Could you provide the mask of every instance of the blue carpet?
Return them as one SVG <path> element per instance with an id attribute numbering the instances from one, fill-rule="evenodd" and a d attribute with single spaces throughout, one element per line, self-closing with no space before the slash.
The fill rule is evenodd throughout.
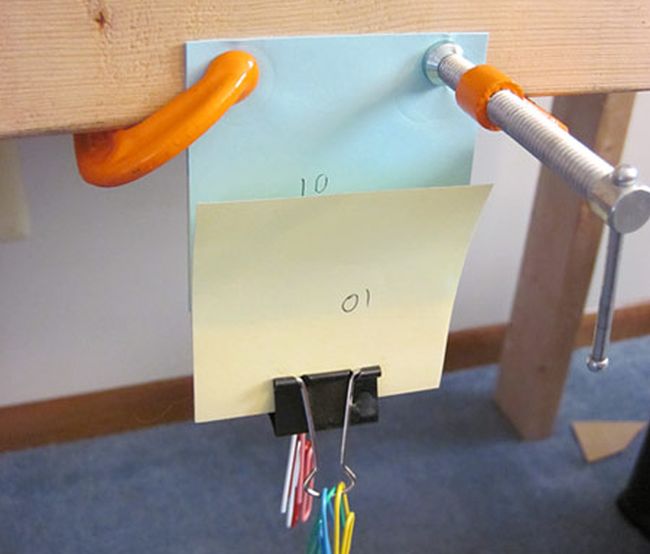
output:
<path id="1" fill-rule="evenodd" d="M 577 351 L 555 437 L 538 443 L 520 443 L 491 400 L 496 372 L 494 368 L 447 375 L 440 390 L 381 400 L 381 423 L 351 428 L 348 461 L 360 476 L 351 500 L 358 517 L 352 552 L 361 553 L 637 553 L 650 551 L 650 544 L 622 519 L 613 503 L 627 480 L 640 445 L 640 439 L 624 454 L 593 465 L 584 464 L 568 424 L 574 419 L 647 419 L 650 415 L 650 341 L 650 337 L 616 343 L 612 349 L 614 365 L 605 375 L 591 375 L 584 367 L 585 350 Z M 266 417 L 202 425 L 178 424 L 115 436 L 0 455 L 0 554 L 165 553 L 303 553 L 306 530 L 285 531 L 278 509 L 288 440 L 274 438 Z M 321 457 L 334 459 L 339 437 L 337 431 L 318 434 Z"/>

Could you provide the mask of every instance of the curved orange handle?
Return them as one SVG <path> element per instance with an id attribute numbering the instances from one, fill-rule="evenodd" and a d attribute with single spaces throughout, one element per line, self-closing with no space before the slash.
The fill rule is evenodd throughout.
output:
<path id="1" fill-rule="evenodd" d="M 186 148 L 206 131 L 234 104 L 249 95 L 257 84 L 259 72 L 255 59 L 251 55 L 241 51 L 230 51 L 214 58 L 200 81 L 174 98 L 162 108 L 140 123 L 125 129 L 93 133 L 75 134 L 74 141 L 78 168 L 83 179 L 89 183 L 103 187 L 113 187 L 128 183 L 152 171 Z"/>

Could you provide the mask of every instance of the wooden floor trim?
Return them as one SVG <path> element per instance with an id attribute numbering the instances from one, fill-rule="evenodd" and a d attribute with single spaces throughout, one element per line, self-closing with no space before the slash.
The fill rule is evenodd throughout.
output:
<path id="1" fill-rule="evenodd" d="M 134 430 L 157 425 L 192 419 L 192 378 L 188 376 L 98 392 L 0 408 L 0 451 L 16 450 L 53 443 L 63 442 Z M 452 371 L 497 363 L 501 346 L 508 325 L 504 324 L 477 328 L 450 333 L 444 371 Z M 615 313 L 613 341 L 650 334 L 650 302 L 618 309 Z M 583 346 L 590 343 L 595 317 L 592 313 L 583 317 L 575 346 Z"/>

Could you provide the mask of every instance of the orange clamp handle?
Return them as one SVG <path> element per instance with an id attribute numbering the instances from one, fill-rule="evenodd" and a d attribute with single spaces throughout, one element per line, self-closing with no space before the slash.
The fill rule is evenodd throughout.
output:
<path id="1" fill-rule="evenodd" d="M 489 65 L 478 65 L 462 74 L 456 89 L 456 99 L 461 108 L 474 118 L 484 127 L 490 130 L 499 130 L 498 126 L 494 125 L 489 118 L 487 111 L 488 102 L 493 94 L 501 90 L 507 89 L 524 99 L 524 92 L 521 86 L 514 82 L 511 78 L 494 67 Z"/>
<path id="2" fill-rule="evenodd" d="M 565 131 L 568 131 L 566 125 L 526 97 L 523 88 L 507 75 L 496 68 L 486 64 L 474 67 L 463 74 L 460 79 L 456 88 L 456 99 L 461 108 L 485 128 L 494 132 L 501 129 L 491 121 L 488 114 L 488 103 L 493 94 L 502 90 L 508 90 L 535 106 L 545 116 Z"/>
<path id="3" fill-rule="evenodd" d="M 250 54 L 240 51 L 229 51 L 219 56 L 212 61 L 201 79 L 191 87 L 178 95 L 159 110 L 140 123 L 128 128 L 109 131 L 77 134 L 73 137 L 79 171 L 84 180 L 91 184 L 103 187 L 113 187 L 128 183 L 149 173 L 185 149 L 211 127 L 230 107 L 250 94 L 257 84 L 259 73 L 256 61 Z"/>

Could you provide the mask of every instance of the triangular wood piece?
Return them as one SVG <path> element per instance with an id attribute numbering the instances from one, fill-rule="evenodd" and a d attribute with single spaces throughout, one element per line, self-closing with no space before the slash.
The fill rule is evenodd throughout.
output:
<path id="1" fill-rule="evenodd" d="M 644 421 L 573 421 L 572 425 L 574 433 L 583 453 L 585 460 L 590 463 L 615 455 L 625 450 L 648 423 Z"/>

